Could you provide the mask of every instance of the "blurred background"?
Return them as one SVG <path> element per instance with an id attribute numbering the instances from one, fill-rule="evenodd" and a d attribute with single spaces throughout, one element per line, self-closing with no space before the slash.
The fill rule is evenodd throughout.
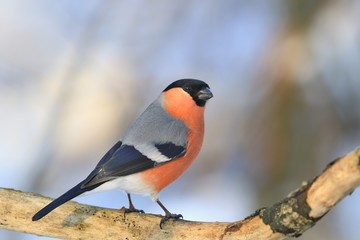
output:
<path id="1" fill-rule="evenodd" d="M 269 206 L 321 172 L 327 163 L 360 145 L 360 1 L 318 1 L 302 0 L 246 1 L 236 0 L 156 1 L 134 0 L 112 1 L 89 0 L 85 1 L 2 0 L 0 7 L 0 186 L 35 192 L 52 197 L 58 196 L 87 176 L 105 152 L 119 139 L 130 124 L 169 83 L 180 78 L 197 78 L 208 82 L 214 94 L 206 108 L 206 134 L 203 149 L 197 160 L 185 175 L 161 193 L 160 198 L 170 211 L 183 214 L 186 220 L 203 221 L 233 221 L 242 219 L 260 207 Z M 301 239 L 358 239 L 359 232 L 360 200 L 359 190 L 342 202 L 313 228 L 304 234 Z M 104 207 L 119 208 L 127 204 L 126 195 L 118 191 L 78 197 L 75 201 Z M 147 197 L 133 196 L 134 205 L 150 213 L 162 213 L 161 209 Z M 0 239 L 37 239 L 35 236 L 0 230 Z"/>

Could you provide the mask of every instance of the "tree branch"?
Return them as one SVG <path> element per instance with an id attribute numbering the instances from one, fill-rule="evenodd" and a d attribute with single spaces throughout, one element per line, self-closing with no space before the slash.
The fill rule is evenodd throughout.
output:
<path id="1" fill-rule="evenodd" d="M 297 190 L 281 201 L 270 207 L 257 210 L 254 214 L 241 221 L 232 223 L 220 222 L 196 222 L 181 220 L 165 222 L 162 230 L 158 227 L 161 217 L 157 215 L 132 213 L 124 215 L 124 210 L 107 209 L 70 202 L 60 207 L 39 221 L 31 222 L 32 215 L 52 200 L 33 193 L 26 193 L 9 189 L 0 188 L 0 228 L 45 236 L 69 239 L 175 239 L 257 239 L 283 239 L 290 236 L 299 236 L 305 231 L 313 226 L 337 203 L 344 197 L 353 192 L 356 187 L 360 185 L 360 147 L 354 151 L 330 163 L 324 171 L 312 181 L 305 183 Z"/>

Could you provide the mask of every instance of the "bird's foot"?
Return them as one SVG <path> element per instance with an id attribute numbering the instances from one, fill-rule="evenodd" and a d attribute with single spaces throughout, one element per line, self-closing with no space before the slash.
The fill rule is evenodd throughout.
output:
<path id="1" fill-rule="evenodd" d="M 163 224 L 170 219 L 178 220 L 179 219 L 183 219 L 183 216 L 180 214 L 168 214 L 170 215 L 166 215 L 161 219 L 160 223 L 160 227 L 162 230 L 162 224 Z"/>
<path id="2" fill-rule="evenodd" d="M 134 212 L 139 213 L 145 213 L 143 210 L 134 208 L 126 208 L 124 214 L 125 212 L 125 214 Z"/>

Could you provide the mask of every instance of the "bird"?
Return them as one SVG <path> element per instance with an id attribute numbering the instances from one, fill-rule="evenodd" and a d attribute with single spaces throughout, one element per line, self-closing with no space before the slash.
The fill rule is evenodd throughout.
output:
<path id="1" fill-rule="evenodd" d="M 173 214 L 165 207 L 159 199 L 159 192 L 180 177 L 189 167 L 199 153 L 204 139 L 204 114 L 206 102 L 214 96 L 208 84 L 203 81 L 189 78 L 175 81 L 166 87 L 161 93 L 130 126 L 123 136 L 100 160 L 94 169 L 85 179 L 40 210 L 32 217 L 32 221 L 36 221 L 42 218 L 61 205 L 82 194 L 115 189 L 123 190 L 127 194 L 129 206 L 124 213 L 137 212 L 145 212 L 135 208 L 130 194 L 140 194 L 148 196 L 160 206 L 165 214 L 160 223 L 160 228 L 166 220 L 183 218 L 182 214 Z"/>

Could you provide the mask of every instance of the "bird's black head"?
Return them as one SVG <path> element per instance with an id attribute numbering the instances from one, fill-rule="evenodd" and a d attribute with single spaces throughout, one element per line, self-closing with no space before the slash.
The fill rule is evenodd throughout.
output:
<path id="1" fill-rule="evenodd" d="M 163 92 L 165 92 L 173 88 L 181 88 L 190 95 L 198 106 L 205 106 L 206 101 L 211 98 L 213 97 L 213 96 L 212 92 L 211 92 L 208 84 L 200 80 L 192 79 L 181 79 L 172 83 L 166 88 L 165 88 Z"/>

